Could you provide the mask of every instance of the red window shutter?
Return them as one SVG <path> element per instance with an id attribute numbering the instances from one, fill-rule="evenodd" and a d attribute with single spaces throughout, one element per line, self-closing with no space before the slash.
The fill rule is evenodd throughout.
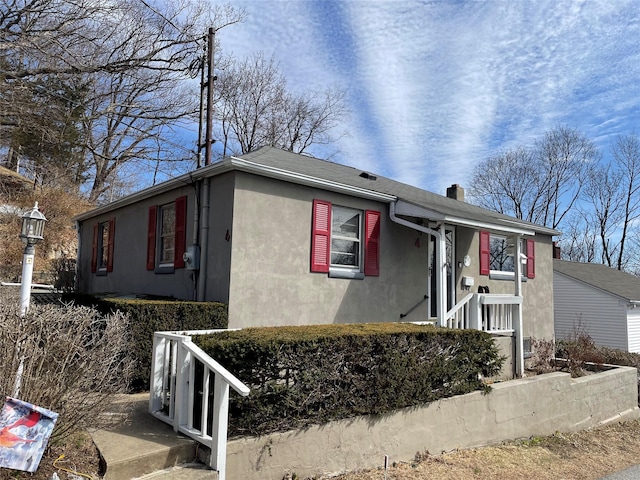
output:
<path id="1" fill-rule="evenodd" d="M 174 268 L 184 268 L 185 264 L 183 257 L 186 247 L 186 228 L 187 206 L 187 196 L 183 196 L 176 199 L 175 204 L 175 218 L 176 222 L 175 229 L 175 238 L 174 261 Z"/>
<path id="2" fill-rule="evenodd" d="M 313 200 L 313 207 L 312 231 L 311 252 L 311 272 L 317 272 L 328 273 L 330 264 L 330 247 L 331 225 L 331 203 L 319 200 Z"/>
<path id="3" fill-rule="evenodd" d="M 108 242 L 107 249 L 107 267 L 106 265 L 107 272 L 112 272 L 113 270 L 114 243 L 115 233 L 115 218 L 111 218 L 109 221 Z"/>
<path id="4" fill-rule="evenodd" d="M 479 231 L 480 245 L 480 275 L 489 275 L 490 271 L 490 236 L 489 232 L 485 231 Z"/>
<path id="5" fill-rule="evenodd" d="M 93 228 L 93 237 L 92 250 L 91 269 L 91 273 L 95 273 L 97 269 L 98 244 L 99 225 L 95 224 Z"/>
<path id="6" fill-rule="evenodd" d="M 364 266 L 364 273 L 368 276 L 379 276 L 380 270 L 379 266 L 380 250 L 380 212 L 367 210 L 365 213 L 365 243 Z"/>
<path id="7" fill-rule="evenodd" d="M 156 235 L 157 213 L 157 206 L 153 206 L 149 207 L 148 218 L 148 227 L 147 250 L 147 264 L 146 266 L 147 270 L 154 270 L 155 268 Z"/>
<path id="8" fill-rule="evenodd" d="M 527 278 L 531 279 L 535 278 L 535 241 L 531 239 L 527 239 Z"/>

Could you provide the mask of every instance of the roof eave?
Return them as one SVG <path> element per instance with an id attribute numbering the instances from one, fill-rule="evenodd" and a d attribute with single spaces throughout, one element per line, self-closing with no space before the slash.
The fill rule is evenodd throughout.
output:
<path id="1" fill-rule="evenodd" d="M 402 200 L 398 200 L 395 211 L 397 215 L 402 215 L 428 219 L 434 221 L 446 223 L 454 225 L 469 227 L 476 229 L 485 230 L 509 234 L 518 234 L 524 236 L 533 236 L 537 233 L 534 229 L 518 225 L 510 226 L 488 221 L 479 221 L 447 214 Z"/>
<path id="2" fill-rule="evenodd" d="M 260 175 L 275 179 L 286 181 L 302 185 L 320 188 L 327 190 L 351 195 L 363 198 L 375 200 L 390 203 L 397 200 L 396 196 L 372 190 L 345 184 L 294 172 L 253 162 L 237 157 L 230 157 L 231 165 L 237 170 Z"/>
<path id="3" fill-rule="evenodd" d="M 73 218 L 74 221 L 82 221 L 132 204 L 150 197 L 170 191 L 182 186 L 191 184 L 195 181 L 205 177 L 218 175 L 229 171 L 233 169 L 228 161 L 225 159 L 218 162 L 166 181 L 160 184 L 149 187 L 107 204 L 88 211 Z"/>

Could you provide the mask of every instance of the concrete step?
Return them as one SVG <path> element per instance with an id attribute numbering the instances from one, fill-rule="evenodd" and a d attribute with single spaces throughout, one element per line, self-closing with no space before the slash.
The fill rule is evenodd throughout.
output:
<path id="1" fill-rule="evenodd" d="M 108 430 L 99 430 L 92 432 L 92 438 L 100 453 L 103 462 L 104 480 L 126 480 L 138 478 L 182 464 L 194 462 L 196 458 L 196 442 L 188 437 L 178 434 L 168 425 L 152 416 L 148 411 L 149 393 L 122 396 L 119 402 L 114 403 L 111 415 L 122 420 L 119 426 Z M 211 475 L 213 471 L 209 470 L 209 477 L 183 477 L 186 478 L 218 478 Z M 185 470 L 188 474 L 196 472 L 192 467 Z M 163 478 L 174 478 L 169 475 Z"/>
<path id="2" fill-rule="evenodd" d="M 167 469 L 161 470 L 136 478 L 135 480 L 218 480 L 218 473 L 210 469 L 206 466 L 200 463 L 193 462 L 188 464 L 178 465 Z"/>

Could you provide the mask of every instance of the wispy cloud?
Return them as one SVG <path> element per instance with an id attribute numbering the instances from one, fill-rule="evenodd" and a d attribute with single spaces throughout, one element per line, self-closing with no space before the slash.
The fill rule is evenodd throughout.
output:
<path id="1" fill-rule="evenodd" d="M 373 171 L 440 193 L 451 183 L 468 184 L 473 168 L 488 155 L 513 145 L 530 144 L 555 125 L 564 124 L 580 129 L 605 148 L 610 138 L 639 128 L 640 106 L 640 5 L 636 0 L 546 1 L 541 0 L 501 1 L 322 1 L 251 1 L 243 3 L 251 14 L 247 23 L 222 31 L 219 38 L 225 52 L 241 56 L 260 50 L 276 55 L 292 89 L 321 89 L 336 85 L 346 90 L 352 115 L 345 127 L 351 134 L 340 141 L 337 161 Z"/>

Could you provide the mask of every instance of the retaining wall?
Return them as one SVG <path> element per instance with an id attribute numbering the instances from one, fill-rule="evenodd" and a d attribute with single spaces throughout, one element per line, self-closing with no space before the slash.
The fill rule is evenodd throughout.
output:
<path id="1" fill-rule="evenodd" d="M 300 477 L 343 472 L 358 469 L 382 466 L 385 454 L 392 461 L 411 461 L 419 451 L 437 454 L 454 449 L 486 445 L 517 438 L 580 430 L 613 422 L 639 418 L 636 368 L 617 367 L 606 371 L 571 380 L 570 374 L 558 372 L 494 384 L 490 394 L 477 392 L 438 401 L 423 407 L 408 408 L 388 415 L 360 417 L 333 422 L 303 430 L 252 438 L 244 438 L 228 441 L 227 478 L 250 480 L 281 480 L 286 473 L 295 473 Z"/>

